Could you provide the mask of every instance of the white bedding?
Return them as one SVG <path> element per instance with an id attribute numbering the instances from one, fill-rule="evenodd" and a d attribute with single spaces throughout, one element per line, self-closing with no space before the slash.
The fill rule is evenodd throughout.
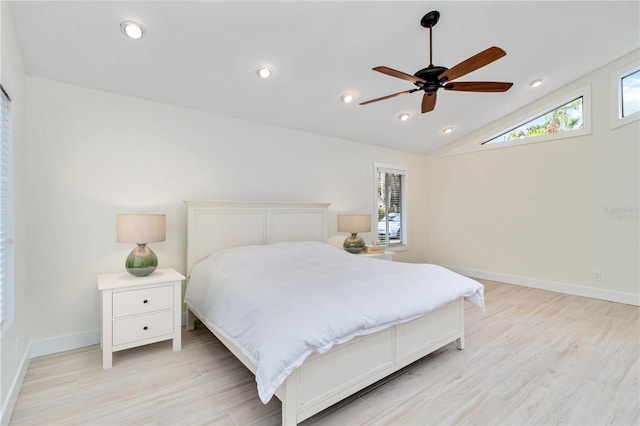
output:
<path id="1" fill-rule="evenodd" d="M 480 283 L 436 265 L 389 262 L 354 255 L 321 242 L 303 242 L 248 246 L 222 250 L 205 259 L 193 268 L 184 299 L 194 313 L 239 348 L 256 365 L 256 380 L 260 399 L 266 404 L 289 374 L 314 352 L 322 353 L 359 335 L 369 334 L 390 326 L 409 321 L 463 296 L 484 310 L 484 288 Z"/>

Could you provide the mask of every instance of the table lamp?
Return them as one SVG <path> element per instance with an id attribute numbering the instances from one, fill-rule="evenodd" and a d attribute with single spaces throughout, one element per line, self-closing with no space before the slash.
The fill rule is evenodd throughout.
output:
<path id="1" fill-rule="evenodd" d="M 338 232 L 346 232 L 352 234 L 346 238 L 343 244 L 345 250 L 351 253 L 359 253 L 364 249 L 366 244 L 362 238 L 356 234 L 359 232 L 371 232 L 371 215 L 365 214 L 337 214 L 338 225 L 337 228 Z"/>
<path id="2" fill-rule="evenodd" d="M 156 255 L 147 245 L 148 243 L 165 241 L 166 237 L 166 215 L 162 214 L 117 214 L 117 242 L 122 243 L 133 243 L 137 244 L 127 258 L 125 263 L 126 271 L 135 276 L 142 277 L 151 274 L 156 268 L 158 264 L 158 260 Z"/>

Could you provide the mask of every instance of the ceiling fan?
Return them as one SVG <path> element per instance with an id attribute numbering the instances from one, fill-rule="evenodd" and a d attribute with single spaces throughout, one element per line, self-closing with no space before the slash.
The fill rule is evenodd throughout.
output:
<path id="1" fill-rule="evenodd" d="M 475 92 L 504 92 L 510 89 L 514 83 L 506 82 L 451 82 L 451 81 L 487 65 L 506 55 L 503 49 L 493 46 L 473 56 L 450 68 L 433 65 L 432 56 L 432 29 L 439 20 L 440 15 L 439 11 L 430 11 L 421 20 L 421 25 L 429 30 L 430 35 L 429 52 L 429 66 L 418 71 L 412 75 L 384 66 L 377 66 L 372 70 L 394 77 L 412 82 L 417 88 L 407 90 L 359 103 L 363 105 L 415 92 L 420 90 L 424 91 L 421 108 L 422 114 L 432 111 L 435 107 L 438 89 Z"/>

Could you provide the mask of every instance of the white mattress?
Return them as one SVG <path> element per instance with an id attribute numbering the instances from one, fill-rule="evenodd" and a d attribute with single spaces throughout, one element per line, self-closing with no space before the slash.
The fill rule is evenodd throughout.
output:
<path id="1" fill-rule="evenodd" d="M 289 374 L 314 352 L 322 353 L 359 335 L 369 334 L 390 326 L 411 320 L 464 296 L 484 310 L 483 287 L 480 283 L 436 265 L 389 262 L 354 255 L 321 242 L 301 242 L 251 246 L 228 249 L 216 253 L 194 266 L 184 300 L 195 314 L 238 347 L 256 365 L 256 380 L 260 399 L 266 404 Z"/>

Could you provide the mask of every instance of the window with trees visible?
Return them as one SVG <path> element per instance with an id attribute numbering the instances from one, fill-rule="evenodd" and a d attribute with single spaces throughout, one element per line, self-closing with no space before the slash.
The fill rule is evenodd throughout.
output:
<path id="1" fill-rule="evenodd" d="M 482 143 L 482 145 L 508 142 L 520 139 L 531 138 L 582 129 L 584 125 L 583 96 L 580 96 L 549 111 L 541 114 L 530 120 L 506 131 L 493 138 Z"/>
<path id="2" fill-rule="evenodd" d="M 389 248 L 407 247 L 406 193 L 407 179 L 407 170 L 400 167 L 376 164 L 375 169 L 376 198 L 377 214 L 377 227 L 378 243 Z"/>

